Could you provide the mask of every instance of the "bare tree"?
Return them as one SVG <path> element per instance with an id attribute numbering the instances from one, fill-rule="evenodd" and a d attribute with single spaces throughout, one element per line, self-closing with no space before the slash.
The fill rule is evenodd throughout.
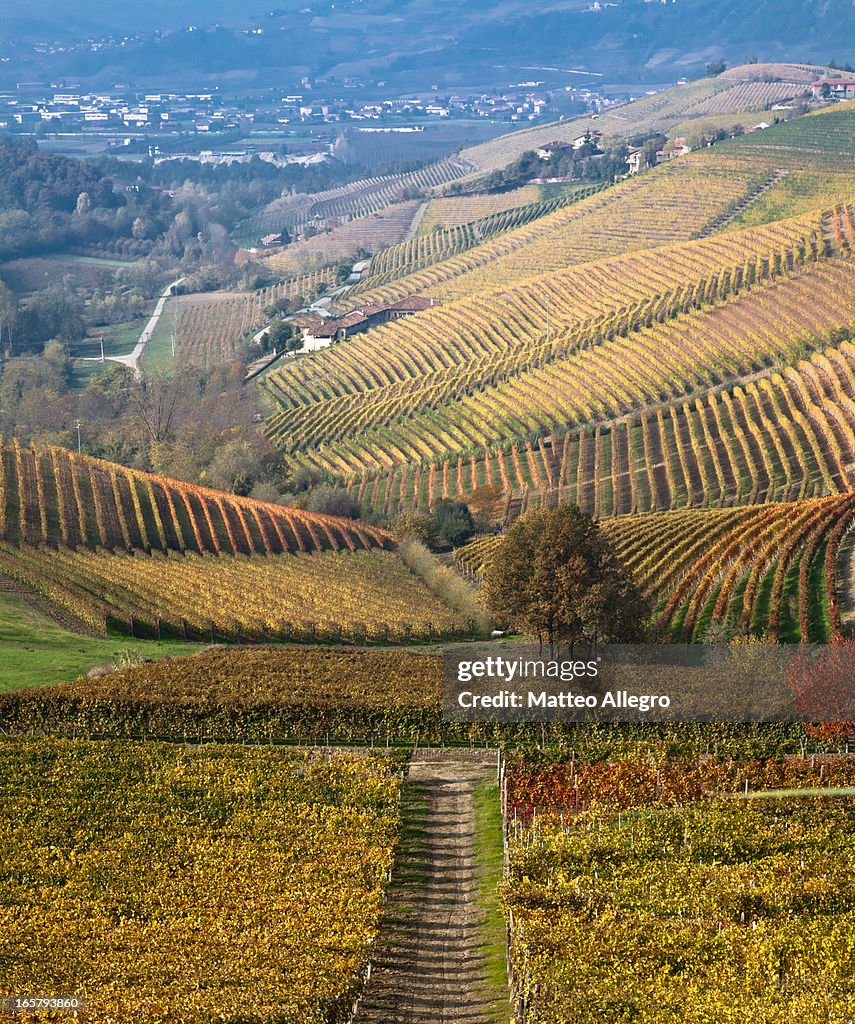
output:
<path id="1" fill-rule="evenodd" d="M 198 374 L 192 369 L 185 369 L 175 373 L 153 371 L 143 375 L 130 386 L 128 394 L 129 401 L 153 445 L 160 445 L 169 438 L 181 410 L 199 394 Z"/>

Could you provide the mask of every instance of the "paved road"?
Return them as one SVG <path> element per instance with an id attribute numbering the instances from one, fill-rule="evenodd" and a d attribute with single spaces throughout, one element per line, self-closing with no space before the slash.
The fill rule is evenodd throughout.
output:
<path id="1" fill-rule="evenodd" d="M 119 363 L 128 367 L 133 370 L 135 376 L 139 377 L 141 373 L 139 366 L 139 360 L 147 344 L 155 330 L 168 300 L 172 294 L 172 290 L 184 281 L 186 277 L 181 277 L 167 286 L 159 298 L 154 311 L 141 334 L 133 350 L 129 354 L 118 356 L 105 356 L 106 360 Z M 86 361 L 101 361 L 99 357 L 93 357 Z"/>

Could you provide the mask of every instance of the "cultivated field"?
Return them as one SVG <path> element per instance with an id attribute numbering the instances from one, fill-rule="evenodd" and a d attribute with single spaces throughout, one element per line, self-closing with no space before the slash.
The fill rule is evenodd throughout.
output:
<path id="1" fill-rule="evenodd" d="M 264 258 L 261 262 L 271 274 L 281 277 L 295 277 L 322 268 L 326 265 L 356 258 L 357 254 L 364 252 L 372 253 L 400 242 L 405 238 L 419 206 L 415 200 L 396 204 L 345 222 L 329 231 L 321 233 L 307 240 L 294 243 Z"/>
<path id="2" fill-rule="evenodd" d="M 334 277 L 331 267 L 320 270 L 249 293 L 212 292 L 182 297 L 172 300 L 168 315 L 174 316 L 175 326 L 176 356 L 181 363 L 191 362 L 202 367 L 221 365 L 235 358 L 240 345 L 269 320 L 268 309 L 285 300 L 292 302 L 303 302 L 315 296 L 333 283 Z"/>
<path id="3" fill-rule="evenodd" d="M 216 554 L 262 554 L 382 548 L 391 544 L 388 534 L 360 523 L 268 504 L 170 480 L 54 448 L 42 450 L 15 442 L 0 449 L 0 536 L 12 545 L 28 544 L 130 550 L 191 551 Z"/>
<path id="4" fill-rule="evenodd" d="M 782 78 L 790 83 L 785 89 L 775 82 L 771 91 L 778 102 L 785 98 L 801 96 L 805 90 L 823 72 L 796 65 L 749 65 L 732 69 L 724 75 L 700 80 L 639 99 L 625 105 L 605 111 L 595 119 L 585 117 L 528 129 L 463 150 L 461 155 L 483 172 L 501 169 L 515 160 L 525 151 L 535 149 L 551 141 L 571 141 L 591 129 L 598 129 L 608 138 L 619 139 L 646 132 L 667 131 L 674 124 L 697 114 L 702 117 L 704 105 L 715 99 L 717 112 L 738 114 L 745 110 L 751 110 L 768 85 L 757 81 L 758 77 Z"/>
<path id="5" fill-rule="evenodd" d="M 4 987 L 16 992 L 72 994 L 86 1000 L 85 1019 L 101 1024 L 118 1020 L 197 1022 L 248 1019 L 272 1024 L 282 1020 L 345 1022 L 364 985 L 367 965 L 379 925 L 384 889 L 397 841 L 399 781 L 382 759 L 341 754 L 326 758 L 247 747 L 179 747 L 169 744 L 41 739 L 0 744 L 0 789 L 4 811 L 0 833 L 4 878 L 0 907 L 0 955 L 4 964 Z M 35 1011 L 30 1018 L 43 1022 L 56 1016 Z"/>
<path id="6" fill-rule="evenodd" d="M 243 557 L 170 553 L 166 556 L 20 547 L 0 544 L 0 576 L 20 581 L 55 607 L 101 636 L 109 631 L 151 639 L 273 641 L 277 640 L 382 642 L 449 638 L 471 634 L 476 625 L 442 601 L 392 551 L 320 552 L 305 556 L 281 555 Z"/>
<path id="7" fill-rule="evenodd" d="M 855 520 L 855 501 L 851 492 L 822 499 L 722 509 L 699 509 L 625 516 L 600 523 L 614 550 L 655 606 L 654 620 L 663 641 L 699 642 L 712 626 L 726 639 L 734 635 L 760 636 L 771 641 L 829 643 L 842 639 L 840 605 L 848 580 L 840 549 Z M 484 574 L 502 537 L 488 536 L 475 540 L 455 554 L 460 565 L 474 575 Z"/>
<path id="8" fill-rule="evenodd" d="M 840 1010 L 854 998 L 849 958 L 839 952 L 852 943 L 852 855 L 846 840 L 853 822 L 852 764 L 813 765 L 811 761 L 651 761 L 625 759 L 612 764 L 561 761 L 548 770 L 522 763 L 509 766 L 505 783 L 505 818 L 509 836 L 509 868 L 501 890 L 511 935 L 510 964 L 516 1020 L 528 1024 L 552 1022 L 572 1012 L 574 1022 L 619 1021 L 626 1011 L 651 1024 L 675 1019 L 696 1022 L 727 1018 L 729 1007 L 754 1019 L 783 1024 L 800 1020 L 845 1020 Z M 738 799 L 738 792 L 763 799 Z"/>
<path id="9" fill-rule="evenodd" d="M 505 291 L 426 311 L 407 321 L 371 331 L 353 341 L 269 376 L 265 389 L 284 409 L 267 424 L 271 436 L 289 440 L 294 457 L 345 472 L 421 459 L 456 449 L 464 453 L 502 437 L 529 435 L 542 425 L 526 404 L 519 407 L 509 432 L 507 421 L 490 436 L 491 403 L 513 415 L 514 401 L 507 405 L 503 395 L 534 374 L 533 380 L 565 364 L 571 373 L 633 346 L 638 328 L 666 321 L 685 310 L 694 324 L 693 312 L 755 281 L 782 273 L 820 251 L 819 218 L 794 222 L 619 259 L 549 275 Z M 583 406 L 578 421 L 614 406 L 614 397 L 600 407 L 580 379 Z M 352 440 L 346 436 L 348 417 L 355 415 L 359 433 Z M 653 395 L 663 394 L 662 366 L 657 367 Z M 737 376 L 738 360 L 715 371 Z M 370 429 L 372 414 L 379 418 L 376 445 Z M 426 420 L 423 428 L 411 418 L 423 407 Z M 707 337 L 705 343 L 719 360 L 718 343 Z M 307 421 L 298 410 L 313 406 L 316 414 Z M 304 435 L 293 436 L 302 423 L 309 428 Z M 474 405 L 480 408 L 474 420 L 467 413 Z M 398 432 L 393 416 L 404 413 Z M 716 273 L 698 279 L 705 267 Z M 625 382 L 620 387 L 638 388 L 640 383 Z M 547 307 L 551 316 L 547 338 Z M 651 400 L 638 395 L 638 404 Z"/>

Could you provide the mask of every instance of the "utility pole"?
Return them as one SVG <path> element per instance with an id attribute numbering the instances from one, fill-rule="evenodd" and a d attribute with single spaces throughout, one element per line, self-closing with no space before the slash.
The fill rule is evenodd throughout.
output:
<path id="1" fill-rule="evenodd" d="M 78 442 L 78 454 L 80 454 L 82 450 L 81 437 L 81 423 L 80 419 L 76 419 L 76 426 Z"/>
<path id="2" fill-rule="evenodd" d="M 173 330 L 171 334 L 171 343 L 172 357 L 174 362 L 175 356 L 175 331 Z"/>
<path id="3" fill-rule="evenodd" d="M 105 362 L 104 343 L 104 339 L 102 334 L 100 340 L 100 360 L 102 364 Z"/>

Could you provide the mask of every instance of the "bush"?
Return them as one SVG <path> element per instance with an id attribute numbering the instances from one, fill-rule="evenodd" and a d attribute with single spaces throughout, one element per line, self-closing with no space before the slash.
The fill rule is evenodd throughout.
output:
<path id="1" fill-rule="evenodd" d="M 308 511 L 352 519 L 360 519 L 362 514 L 362 506 L 348 491 L 325 484 L 321 484 L 313 489 L 308 493 L 305 506 Z"/>
<path id="2" fill-rule="evenodd" d="M 450 499 L 442 499 L 435 507 L 433 517 L 433 536 L 442 543 L 453 547 L 457 547 L 465 543 L 474 533 L 474 526 L 471 514 L 467 505 L 463 502 Z"/>

